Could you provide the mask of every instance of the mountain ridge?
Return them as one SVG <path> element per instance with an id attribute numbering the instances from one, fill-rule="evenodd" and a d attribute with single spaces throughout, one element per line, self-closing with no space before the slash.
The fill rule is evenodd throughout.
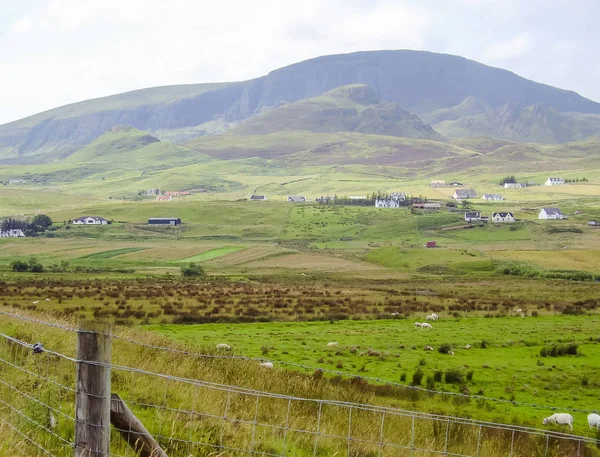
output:
<path id="1" fill-rule="evenodd" d="M 172 133 L 182 140 L 220 131 L 277 106 L 321 95 L 329 90 L 349 84 L 366 84 L 371 86 L 381 102 L 398 103 L 400 108 L 418 114 L 456 106 L 471 95 L 494 108 L 516 101 L 524 106 L 539 102 L 558 111 L 600 114 L 600 105 L 575 93 L 528 80 L 506 70 L 487 66 L 462 57 L 419 51 L 398 50 L 394 51 L 367 51 L 318 57 L 277 69 L 262 77 L 248 81 L 149 88 L 73 104 L 51 110 L 0 126 L 0 161 L 45 163 L 66 156 L 86 145 L 111 128 L 123 124 L 152 133 L 161 132 L 159 137 L 166 138 Z"/>

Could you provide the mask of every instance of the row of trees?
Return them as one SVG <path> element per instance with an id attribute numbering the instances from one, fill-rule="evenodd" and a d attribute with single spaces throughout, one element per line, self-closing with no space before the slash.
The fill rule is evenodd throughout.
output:
<path id="1" fill-rule="evenodd" d="M 567 183 L 573 183 L 584 182 L 588 182 L 588 179 L 584 177 L 582 178 L 564 179 L 564 182 Z"/>
<path id="2" fill-rule="evenodd" d="M 53 222 L 51 218 L 43 214 L 38 214 L 30 220 L 22 220 L 10 218 L 3 220 L 0 225 L 0 231 L 18 230 L 22 230 L 26 236 L 35 236 L 39 233 L 45 232 L 48 228 L 52 226 Z"/>

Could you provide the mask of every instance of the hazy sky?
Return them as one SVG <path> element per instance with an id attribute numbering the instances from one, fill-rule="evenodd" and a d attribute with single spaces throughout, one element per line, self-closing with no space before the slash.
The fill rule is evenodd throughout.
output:
<path id="1" fill-rule="evenodd" d="M 320 55 L 379 49 L 417 49 L 461 55 L 491 65 L 505 68 L 530 79 L 579 92 L 583 96 L 600 101 L 600 29 L 596 26 L 600 13 L 600 1 L 591 0 L 217 0 L 0 0 L 0 124 L 71 102 L 152 86 L 204 82 L 243 80 L 263 75 L 276 68 Z"/>

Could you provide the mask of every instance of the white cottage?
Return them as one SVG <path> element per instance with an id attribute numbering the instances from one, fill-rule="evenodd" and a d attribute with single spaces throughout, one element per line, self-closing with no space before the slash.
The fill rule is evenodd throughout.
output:
<path id="1" fill-rule="evenodd" d="M 563 178 L 551 177 L 549 177 L 547 181 L 545 183 L 546 186 L 550 186 L 561 185 L 565 184 L 565 182 Z"/>
<path id="2" fill-rule="evenodd" d="M 75 219 L 72 220 L 72 224 L 77 225 L 104 225 L 109 224 L 107 220 L 101 217 L 85 216 Z"/>
<path id="3" fill-rule="evenodd" d="M 394 200 L 390 199 L 386 200 L 381 200 L 377 199 L 375 202 L 375 207 L 378 208 L 397 208 L 400 206 L 398 202 Z"/>
<path id="4" fill-rule="evenodd" d="M 500 195 L 498 194 L 491 194 L 485 193 L 484 195 L 483 193 L 482 199 L 488 201 L 501 201 L 505 199 Z"/>
<path id="5" fill-rule="evenodd" d="M 543 220 L 558 220 L 565 219 L 565 217 L 562 213 L 559 208 L 551 207 L 545 207 L 547 208 L 542 208 L 539 214 L 538 219 Z"/>
<path id="6" fill-rule="evenodd" d="M 492 222 L 499 223 L 510 223 L 515 222 L 514 214 L 510 212 L 493 212 L 491 218 Z"/>
<path id="7" fill-rule="evenodd" d="M 0 238 L 14 238 L 25 237 L 25 236 L 24 232 L 20 229 L 9 229 L 11 230 L 4 231 L 0 231 Z"/>

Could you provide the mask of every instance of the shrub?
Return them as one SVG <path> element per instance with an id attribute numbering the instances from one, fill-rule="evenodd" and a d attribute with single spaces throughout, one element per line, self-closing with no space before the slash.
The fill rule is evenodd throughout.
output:
<path id="1" fill-rule="evenodd" d="M 433 378 L 435 382 L 442 382 L 442 375 L 443 375 L 442 371 L 438 370 L 437 369 L 434 373 Z"/>
<path id="2" fill-rule="evenodd" d="M 426 385 L 427 389 L 431 390 L 435 390 L 435 384 L 434 379 L 430 376 L 429 375 L 426 379 Z"/>
<path id="3" fill-rule="evenodd" d="M 187 266 L 182 266 L 181 269 L 181 273 L 183 277 L 198 277 L 206 275 L 202 267 L 194 263 L 191 263 Z"/>
<path id="4" fill-rule="evenodd" d="M 424 373 L 419 367 L 413 374 L 412 378 L 412 382 L 411 385 L 416 386 L 420 386 L 423 378 L 424 377 Z"/>
<path id="5" fill-rule="evenodd" d="M 33 258 L 31 258 L 29 262 L 29 269 L 31 272 L 40 273 L 44 271 L 44 267 L 37 259 Z"/>
<path id="6" fill-rule="evenodd" d="M 556 345 L 545 347 L 540 350 L 540 356 L 545 357 L 557 357 L 569 355 L 579 355 L 579 344 L 571 343 L 566 345 Z"/>
<path id="7" fill-rule="evenodd" d="M 407 378 L 407 374 L 406 373 L 402 373 L 400 377 L 400 381 L 401 383 L 405 383 Z"/>
<path id="8" fill-rule="evenodd" d="M 449 369 L 445 371 L 444 375 L 444 379 L 445 383 L 450 384 L 462 384 L 464 381 L 462 374 L 459 369 Z"/>
<path id="9" fill-rule="evenodd" d="M 473 374 L 474 374 L 473 370 L 471 370 L 467 372 L 466 379 L 469 382 L 471 382 L 473 378 Z"/>
<path id="10" fill-rule="evenodd" d="M 17 272 L 24 272 L 29 270 L 29 264 L 23 261 L 19 260 L 15 261 L 10 264 L 11 268 L 12 271 Z"/>
<path id="11" fill-rule="evenodd" d="M 444 343 L 438 348 L 438 352 L 442 353 L 443 354 L 447 354 L 453 350 L 453 349 L 452 345 L 448 343 Z"/>

